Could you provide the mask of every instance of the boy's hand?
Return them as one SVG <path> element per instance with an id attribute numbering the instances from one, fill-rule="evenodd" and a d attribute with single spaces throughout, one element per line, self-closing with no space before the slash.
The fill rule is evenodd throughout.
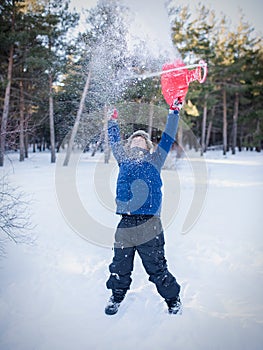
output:
<path id="1" fill-rule="evenodd" d="M 174 101 L 170 106 L 169 110 L 172 111 L 180 111 L 183 105 L 183 101 L 182 97 L 177 97 Z"/>
<path id="2" fill-rule="evenodd" d="M 117 120 L 118 118 L 118 112 L 116 108 L 112 109 L 114 110 L 109 110 L 107 114 L 108 114 L 108 119 L 111 120 Z"/>

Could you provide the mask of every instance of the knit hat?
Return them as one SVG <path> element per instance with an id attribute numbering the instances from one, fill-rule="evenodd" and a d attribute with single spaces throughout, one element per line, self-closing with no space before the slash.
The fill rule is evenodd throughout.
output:
<path id="1" fill-rule="evenodd" d="M 143 137 L 145 139 L 148 150 L 150 151 L 153 147 L 152 140 L 151 142 L 150 137 L 148 133 L 143 130 L 136 130 L 128 139 L 127 146 L 129 149 L 133 138 L 138 137 Z"/>

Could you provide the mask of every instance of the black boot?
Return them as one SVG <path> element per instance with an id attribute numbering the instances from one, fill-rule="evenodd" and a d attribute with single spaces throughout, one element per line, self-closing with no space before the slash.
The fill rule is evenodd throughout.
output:
<path id="1" fill-rule="evenodd" d="M 127 290 L 125 289 L 114 289 L 116 290 L 112 290 L 112 296 L 111 296 L 107 305 L 105 308 L 105 313 L 108 315 L 113 315 L 117 313 L 119 307 L 125 296 Z"/>
<path id="2" fill-rule="evenodd" d="M 168 306 L 168 313 L 171 314 L 181 314 L 182 312 L 182 305 L 179 296 L 178 297 L 170 299 L 165 299 L 166 302 Z"/>

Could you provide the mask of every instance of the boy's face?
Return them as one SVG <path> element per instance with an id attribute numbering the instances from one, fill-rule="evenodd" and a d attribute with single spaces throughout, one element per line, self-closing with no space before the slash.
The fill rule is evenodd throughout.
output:
<path id="1" fill-rule="evenodd" d="M 137 147 L 148 150 L 147 146 L 146 141 L 143 136 L 137 136 L 133 138 L 130 145 L 130 148 Z"/>

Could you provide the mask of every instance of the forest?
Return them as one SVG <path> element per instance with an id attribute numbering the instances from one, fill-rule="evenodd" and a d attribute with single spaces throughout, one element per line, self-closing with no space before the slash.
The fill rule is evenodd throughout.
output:
<path id="1" fill-rule="evenodd" d="M 168 53 L 162 52 L 158 57 L 152 55 L 145 42 L 135 37 L 133 50 L 129 46 L 130 29 L 130 12 L 127 6 L 116 0 L 104 1 L 99 0 L 96 6 L 85 11 L 86 26 L 80 28 L 80 14 L 70 9 L 70 1 L 56 0 L 0 0 L 0 99 L 1 105 L 0 166 L 4 165 L 5 154 L 16 151 L 21 162 L 28 158 L 28 152 L 50 151 L 51 163 L 56 162 L 56 155 L 67 143 L 69 152 L 75 143 L 84 150 L 88 150 L 90 144 L 98 144 L 102 139 L 106 150 L 105 121 L 108 107 L 115 105 L 126 114 L 136 105 L 150 107 L 143 110 L 150 114 L 153 107 L 156 112 L 154 118 L 164 118 L 158 111 L 168 110 L 162 94 L 159 76 L 137 79 L 147 73 L 158 71 L 163 63 L 168 59 Z M 192 83 L 188 92 L 181 118 L 195 136 L 195 144 L 189 141 L 188 132 L 182 126 L 178 133 L 178 144 L 183 147 L 187 146 L 194 147 L 202 155 L 209 150 L 222 149 L 223 154 L 244 151 L 261 151 L 263 147 L 263 108 L 262 93 L 263 57 L 262 38 L 255 34 L 254 28 L 241 16 L 237 27 L 231 26 L 227 17 L 218 18 L 212 10 L 200 5 L 196 17 L 192 16 L 189 6 L 179 7 L 171 0 L 166 3 L 168 17 L 171 24 L 170 29 L 171 41 L 175 51 L 186 64 L 193 64 L 204 58 L 208 66 L 208 75 L 205 84 Z M 80 129 L 84 138 L 78 140 L 77 133 Z"/>

